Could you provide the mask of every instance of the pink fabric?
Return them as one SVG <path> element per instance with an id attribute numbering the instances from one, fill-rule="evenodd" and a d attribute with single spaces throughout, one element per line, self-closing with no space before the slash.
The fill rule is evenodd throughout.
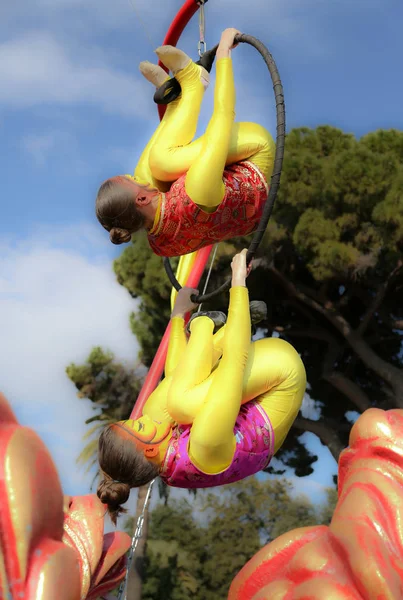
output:
<path id="1" fill-rule="evenodd" d="M 257 473 L 268 465 L 273 455 L 274 445 L 274 432 L 268 417 L 258 402 L 251 401 L 241 407 L 234 429 L 234 434 L 236 438 L 236 450 L 231 464 L 224 472 L 214 475 L 208 475 L 199 470 L 190 460 L 187 449 L 192 425 L 179 426 L 174 430 L 172 439 L 168 448 L 160 475 L 163 480 L 170 486 L 182 488 L 203 488 L 217 486 L 232 483 Z"/>
<path id="2" fill-rule="evenodd" d="M 247 235 L 255 230 L 260 220 L 268 191 L 267 185 L 263 175 L 256 166 L 246 161 L 229 166 L 224 170 L 223 179 L 226 190 L 224 198 L 214 213 L 207 213 L 197 206 L 188 196 L 185 189 L 185 174 L 173 183 L 169 191 L 162 196 L 161 213 L 158 221 L 148 235 L 149 244 L 155 254 L 168 257 L 185 255 L 222 240 Z"/>

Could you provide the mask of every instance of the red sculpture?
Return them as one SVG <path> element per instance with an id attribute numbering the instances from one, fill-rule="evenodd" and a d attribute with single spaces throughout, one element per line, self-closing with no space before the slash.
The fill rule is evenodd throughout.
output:
<path id="1" fill-rule="evenodd" d="M 352 428 L 348 448 L 341 454 L 339 462 L 339 499 L 330 525 L 297 529 L 281 536 L 258 552 L 245 566 L 235 578 L 230 589 L 228 600 L 364 600 L 400 600 L 403 596 L 403 410 L 393 410 L 385 411 L 373 408 L 362 414 Z"/>
<path id="2" fill-rule="evenodd" d="M 117 586 L 126 574 L 126 553 L 130 546 L 130 537 L 122 532 L 103 534 L 105 508 L 95 495 L 76 497 L 63 497 L 60 481 L 53 461 L 46 447 L 34 431 L 19 424 L 5 397 L 0 392 L 0 600 L 94 600 Z"/>

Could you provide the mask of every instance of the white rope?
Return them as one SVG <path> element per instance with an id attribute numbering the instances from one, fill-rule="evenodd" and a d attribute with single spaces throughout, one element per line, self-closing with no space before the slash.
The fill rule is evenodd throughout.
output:
<path id="1" fill-rule="evenodd" d="M 202 294 L 203 296 L 206 292 L 207 288 L 211 274 L 214 262 L 215 262 L 216 255 L 219 244 L 218 242 L 214 247 L 213 253 L 210 264 L 206 279 L 206 280 Z M 197 312 L 201 311 L 202 304 L 199 304 L 199 306 Z"/>
<path id="2" fill-rule="evenodd" d="M 154 44 L 154 43 L 148 29 L 140 16 L 140 12 L 138 11 L 136 6 L 135 4 L 135 0 L 129 0 L 129 3 L 134 13 L 136 18 L 139 22 L 145 35 L 145 36 L 151 47 L 153 52 L 157 47 L 158 45 Z"/>

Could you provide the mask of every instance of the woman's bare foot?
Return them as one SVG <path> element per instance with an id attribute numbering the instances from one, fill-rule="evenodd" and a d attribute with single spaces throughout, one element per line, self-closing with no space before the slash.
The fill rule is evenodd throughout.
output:
<path id="1" fill-rule="evenodd" d="M 164 84 L 164 83 L 169 77 L 162 67 L 159 66 L 148 61 L 142 61 L 139 66 L 140 71 L 145 78 L 150 82 L 157 88 Z"/>
<path id="2" fill-rule="evenodd" d="M 165 45 L 157 48 L 155 51 L 160 61 L 175 75 L 179 71 L 185 68 L 192 60 L 185 52 L 174 46 L 169 45 Z"/>
<path id="3" fill-rule="evenodd" d="M 161 62 L 170 70 L 180 83 L 182 78 L 187 76 L 184 74 L 192 72 L 194 77 L 199 78 L 204 88 L 207 89 L 210 81 L 209 72 L 204 67 L 193 62 L 191 58 L 184 52 L 178 48 L 168 45 L 158 47 L 155 51 Z"/>

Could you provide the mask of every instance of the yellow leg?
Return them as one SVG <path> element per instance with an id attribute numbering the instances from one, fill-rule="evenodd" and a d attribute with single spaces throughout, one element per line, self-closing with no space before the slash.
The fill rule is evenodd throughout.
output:
<path id="1" fill-rule="evenodd" d="M 200 78 L 200 68 L 193 61 L 175 75 L 181 85 L 182 91 L 181 96 L 175 101 L 169 105 L 164 117 L 164 126 L 156 137 L 154 143 L 150 146 L 149 163 L 152 175 L 158 180 L 170 182 L 174 181 L 186 172 L 189 166 L 188 162 L 183 160 L 184 150 L 187 150 L 196 133 L 200 110 L 205 90 Z M 171 109 L 174 104 L 174 110 Z"/>
<path id="2" fill-rule="evenodd" d="M 233 430 L 242 401 L 242 391 L 245 367 L 247 362 L 250 345 L 250 319 L 248 291 L 246 287 L 233 287 L 230 291 L 230 300 L 227 324 L 223 340 L 223 353 L 219 366 L 210 377 L 212 381 L 207 394 L 205 402 L 194 419 L 190 437 L 189 454 L 196 465 L 208 472 L 217 472 L 227 467 L 231 462 L 235 446 L 235 441 Z"/>
<path id="3" fill-rule="evenodd" d="M 248 160 L 257 166 L 265 177 L 269 185 L 273 169 L 275 153 L 275 143 L 270 133 L 261 125 L 251 122 L 240 122 L 233 125 L 226 165 L 237 163 L 244 160 Z"/>
<path id="4" fill-rule="evenodd" d="M 266 338 L 252 344 L 249 353 L 248 362 L 245 369 L 242 393 L 242 404 L 253 399 L 258 399 L 262 407 L 270 419 L 273 427 L 275 438 L 274 450 L 276 453 L 283 443 L 300 409 L 306 388 L 306 372 L 301 359 L 293 346 L 283 340 L 276 338 Z"/>
<path id="5" fill-rule="evenodd" d="M 164 371 L 165 371 L 165 378 L 172 376 L 184 354 L 186 352 L 187 342 L 184 326 L 184 319 L 181 317 L 175 317 L 171 319 L 171 327 L 168 348 Z"/>
<path id="6" fill-rule="evenodd" d="M 201 140 L 201 147 L 196 158 L 192 162 L 187 173 L 185 185 L 187 193 L 195 203 L 213 208 L 219 205 L 225 195 L 225 186 L 222 179 L 223 172 L 227 159 L 235 113 L 235 88 L 231 58 L 224 58 L 217 61 L 216 67 L 217 77 L 215 89 L 214 110 L 204 135 Z"/>
<path id="7" fill-rule="evenodd" d="M 213 351 L 213 334 L 214 324 L 211 319 L 201 316 L 194 320 L 190 325 L 191 335 L 187 344 L 184 328 L 184 319 L 180 317 L 174 317 L 171 321 L 171 330 L 167 358 L 165 364 L 165 378 L 157 387 L 147 400 L 143 409 L 143 414 L 147 414 L 152 418 L 157 418 L 156 414 L 161 418 L 170 418 L 179 423 L 188 423 L 188 407 L 186 397 L 189 390 L 196 389 L 200 383 L 205 383 L 211 371 Z"/>
<path id="8" fill-rule="evenodd" d="M 244 160 L 250 160 L 260 169 L 269 183 L 272 172 L 275 150 L 275 145 L 273 139 L 267 130 L 255 123 L 234 123 L 235 99 L 235 91 L 231 59 L 219 59 L 217 63 L 214 110 L 204 135 L 192 142 L 196 129 L 200 106 L 204 91 L 198 68 L 193 62 L 176 75 L 182 87 L 181 103 L 172 115 L 150 150 L 150 167 L 154 178 L 165 181 L 174 181 L 186 172 L 186 191 L 193 201 L 208 211 L 213 211 L 222 201 L 225 191 L 222 177 L 225 166 Z"/>
<path id="9" fill-rule="evenodd" d="M 163 118 L 143 151 L 137 164 L 134 174 L 135 179 L 141 184 L 154 186 L 161 191 L 165 191 L 166 187 L 163 182 L 160 182 L 152 173 L 149 162 L 151 149 L 157 141 L 163 130 L 167 122 L 176 111 L 178 104 L 178 100 L 177 100 L 168 105 Z"/>
<path id="10" fill-rule="evenodd" d="M 168 412 L 175 421 L 182 423 L 187 421 L 186 400 L 186 396 L 188 392 L 203 382 L 209 377 L 212 368 L 213 346 L 213 336 L 214 324 L 212 320 L 204 316 L 200 316 L 192 321 L 190 328 L 191 334 L 188 343 L 180 361 L 172 374 L 172 379 L 169 387 L 167 403 Z"/>
<path id="11" fill-rule="evenodd" d="M 225 166 L 247 160 L 256 165 L 269 184 L 273 169 L 275 152 L 275 143 L 269 132 L 261 125 L 251 122 L 239 122 L 232 125 L 228 151 Z M 218 139 L 208 139 L 203 135 L 196 143 L 200 143 L 201 147 L 199 157 L 191 168 L 186 178 L 186 189 L 189 196 L 192 200 L 207 212 L 213 212 L 223 199 L 222 171 L 211 167 L 207 162 L 207 157 L 212 156 L 211 164 L 215 165 L 219 164 L 215 157 L 215 151 L 218 143 Z M 211 148 L 211 152 L 204 150 L 208 144 Z M 215 131 L 219 132 L 220 128 L 216 127 Z"/>
<path id="12" fill-rule="evenodd" d="M 218 368 L 209 379 L 213 380 L 207 391 L 207 396 L 194 419 L 190 438 L 189 455 L 194 463 L 206 473 L 217 473 L 226 468 L 232 460 L 235 444 L 233 433 L 234 419 L 233 408 L 252 400 L 257 400 L 268 415 L 273 427 L 275 439 L 274 453 L 281 447 L 300 409 L 306 386 L 306 376 L 303 364 L 298 354 L 290 344 L 276 338 L 269 338 L 250 344 L 245 368 L 243 368 L 244 355 L 233 344 L 233 338 L 228 334 L 228 327 L 224 340 L 224 355 Z M 191 394 L 187 402 L 194 400 Z M 230 347 L 234 353 L 231 360 Z M 241 372 L 242 382 L 238 381 Z"/>

